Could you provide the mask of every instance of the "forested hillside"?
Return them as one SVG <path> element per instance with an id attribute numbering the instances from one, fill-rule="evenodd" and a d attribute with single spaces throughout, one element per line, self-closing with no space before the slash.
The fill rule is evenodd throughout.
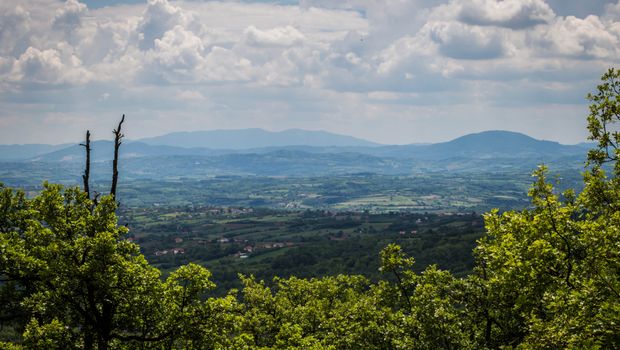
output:
<path id="1" fill-rule="evenodd" d="M 91 197 L 89 191 L 47 184 L 39 195 L 30 199 L 21 191 L 1 186 L 0 201 L 0 347 L 12 349 L 346 349 L 559 349 L 616 349 L 620 340 L 620 132 L 614 131 L 620 119 L 620 71 L 610 69 L 590 99 L 589 132 L 597 146 L 588 154 L 589 165 L 584 174 L 582 191 L 567 190 L 559 193 L 549 180 L 545 165 L 534 171 L 535 180 L 530 189 L 531 208 L 518 211 L 491 211 L 485 215 L 485 233 L 474 248 L 475 268 L 468 276 L 458 277 L 433 265 L 415 273 L 415 257 L 407 256 L 399 245 L 389 243 L 378 255 L 382 278 L 375 283 L 362 276 L 339 275 L 308 279 L 275 277 L 273 284 L 240 274 L 242 287 L 222 297 L 214 296 L 210 270 L 190 262 L 161 279 L 161 272 L 147 262 L 138 245 L 129 241 L 128 229 L 117 221 L 116 175 L 109 196 Z M 601 167 L 612 165 L 607 173 Z M 88 187 L 88 170 L 84 182 Z"/>

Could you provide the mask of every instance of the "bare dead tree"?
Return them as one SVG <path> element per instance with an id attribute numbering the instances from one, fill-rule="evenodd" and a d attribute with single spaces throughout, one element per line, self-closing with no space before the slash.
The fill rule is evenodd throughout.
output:
<path id="1" fill-rule="evenodd" d="M 115 134 L 114 148 L 113 171 L 112 183 L 110 193 L 116 199 L 116 193 L 118 177 L 118 167 L 119 149 L 121 144 L 122 144 L 121 140 L 124 136 L 121 131 L 122 125 L 125 119 L 124 113 L 120 122 L 119 123 L 117 128 L 113 130 L 114 136 Z"/>
<path id="2" fill-rule="evenodd" d="M 91 161 L 90 156 L 91 152 L 90 141 L 90 132 L 91 131 L 87 130 L 85 143 L 79 145 L 85 147 L 86 155 L 86 161 L 84 175 L 82 176 L 83 180 L 84 192 L 88 195 L 86 196 L 90 199 L 89 181 L 90 173 L 90 163 Z"/>

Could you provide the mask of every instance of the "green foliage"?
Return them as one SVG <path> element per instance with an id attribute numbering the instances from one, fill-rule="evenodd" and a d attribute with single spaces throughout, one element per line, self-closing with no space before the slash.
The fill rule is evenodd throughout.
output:
<path id="1" fill-rule="evenodd" d="M 415 261 L 412 257 L 406 257 L 402 251 L 401 247 L 395 244 L 390 244 L 380 252 L 380 256 L 381 260 L 381 264 L 380 271 L 385 272 L 396 272 L 404 268 L 407 268 L 413 265 Z"/>
<path id="2" fill-rule="evenodd" d="M 486 216 L 487 234 L 476 249 L 479 266 L 471 279 L 482 291 L 479 302 L 484 308 L 483 317 L 489 328 L 485 340 L 488 345 L 510 344 L 536 348 L 579 348 L 608 347 L 612 344 L 617 344 L 620 300 L 618 293 L 620 289 L 620 225 L 618 212 L 599 205 L 597 199 L 590 196 L 593 187 L 606 186 L 598 181 L 590 182 L 583 193 L 576 198 L 570 193 L 566 193 L 564 202 L 553 192 L 553 187 L 545 181 L 546 169 L 542 167 L 535 173 L 537 180 L 530 191 L 534 208 L 520 212 L 490 213 Z"/>
<path id="3" fill-rule="evenodd" d="M 78 343 L 75 338 L 75 334 L 59 321 L 55 319 L 45 324 L 40 324 L 36 319 L 32 319 L 30 323 L 28 324 L 24 333 L 24 347 L 35 349 L 47 349 L 51 350 L 56 349 L 60 350 L 65 349 L 78 349 Z"/>
<path id="4" fill-rule="evenodd" d="M 128 229 L 118 225 L 115 213 L 116 205 L 112 197 L 103 197 L 96 206 L 77 187 L 64 190 L 61 186 L 46 184 L 41 194 L 32 200 L 27 200 L 22 193 L 3 188 L 0 194 L 0 210 L 3 214 L 0 223 L 0 274 L 3 278 L 0 295 L 7 300 L 2 312 L 15 324 L 25 326 L 24 345 L 31 348 L 52 348 L 52 343 L 64 348 L 72 346 L 83 348 L 106 348 L 120 342 L 143 342 L 172 341 L 185 335 L 181 330 L 194 316 L 200 296 L 214 286 L 208 279 L 211 274 L 202 267 L 191 265 L 182 267 L 162 283 L 158 270 L 150 266 L 140 253 L 138 246 L 123 239 Z"/>
<path id="5" fill-rule="evenodd" d="M 478 266 L 475 274 L 468 279 L 474 292 L 470 297 L 474 305 L 469 306 L 479 323 L 484 324 L 484 343 L 490 347 L 508 345 L 526 348 L 616 348 L 620 341 L 620 237 L 620 190 L 617 146 L 620 136 L 612 127 L 620 118 L 620 71 L 610 69 L 603 77 L 597 93 L 588 95 L 592 103 L 588 120 L 590 139 L 598 141 L 597 148 L 589 153 L 588 160 L 593 167 L 584 174 L 584 190 L 577 196 L 572 190 L 559 194 L 547 180 L 547 169 L 542 165 L 534 174 L 536 179 L 530 191 L 533 209 L 500 214 L 494 210 L 485 216 L 487 233 L 475 250 Z M 608 179 L 601 167 L 608 162 L 614 163 L 613 176 Z"/>
<path id="6" fill-rule="evenodd" d="M 253 341 L 252 347 L 267 348 L 373 349 L 394 348 L 391 344 L 397 339 L 399 332 L 389 320 L 392 315 L 390 307 L 378 305 L 378 295 L 372 290 L 369 282 L 361 276 L 352 276 L 341 275 L 307 280 L 293 277 L 285 280 L 276 279 L 275 293 L 264 285 L 253 278 L 242 277 L 244 283 L 243 300 L 245 307 L 244 328 Z"/>
<path id="7" fill-rule="evenodd" d="M 620 149 L 617 148 L 620 144 L 620 133 L 611 126 L 620 120 L 620 70 L 610 68 L 602 77 L 602 83 L 597 86 L 597 92 L 588 94 L 587 98 L 593 103 L 590 106 L 590 113 L 587 118 L 588 124 L 588 129 L 590 133 L 589 139 L 597 141 L 597 148 L 589 152 L 588 158 L 593 164 L 600 165 L 607 162 L 615 162 L 615 171 L 617 175 L 620 170 L 620 166 L 617 161 L 620 156 Z"/>

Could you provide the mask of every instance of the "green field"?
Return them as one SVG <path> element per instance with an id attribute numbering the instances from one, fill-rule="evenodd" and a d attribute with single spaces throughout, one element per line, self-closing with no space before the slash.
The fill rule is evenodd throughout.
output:
<path id="1" fill-rule="evenodd" d="M 188 262 L 196 262 L 208 267 L 212 272 L 221 292 L 238 285 L 237 273 L 252 274 L 268 281 L 275 276 L 288 276 L 313 277 L 343 273 L 364 275 L 374 279 L 379 277 L 378 251 L 390 243 L 398 243 L 417 260 L 416 270 L 420 271 L 430 264 L 436 264 L 461 276 L 470 272 L 474 262 L 471 252 L 477 238 L 481 236 L 483 229 L 482 217 L 474 213 L 412 213 L 402 212 L 380 213 L 317 210 L 289 211 L 262 208 L 170 207 L 153 208 L 126 208 L 120 212 L 121 222 L 131 229 L 128 237 L 140 244 L 142 251 L 150 262 L 166 272 Z"/>

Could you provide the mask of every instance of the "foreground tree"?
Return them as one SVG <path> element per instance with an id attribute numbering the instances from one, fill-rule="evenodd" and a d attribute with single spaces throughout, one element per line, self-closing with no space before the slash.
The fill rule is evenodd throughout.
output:
<path id="1" fill-rule="evenodd" d="M 547 169 L 543 165 L 534 174 L 536 180 L 530 191 L 533 208 L 519 212 L 491 212 L 485 216 L 487 233 L 475 250 L 478 264 L 475 274 L 468 279 L 473 289 L 480 292 L 472 298 L 471 312 L 478 315 L 485 344 L 490 347 L 505 345 L 519 345 L 536 348 L 616 348 L 620 342 L 620 169 L 618 162 L 620 136 L 615 125 L 620 119 L 620 71 L 610 69 L 603 77 L 603 82 L 589 98 L 593 102 L 588 119 L 590 139 L 598 142 L 597 148 L 589 153 L 588 161 L 592 168 L 584 174 L 585 189 L 577 196 L 572 190 L 559 194 L 547 180 Z M 611 167 L 610 178 L 602 168 L 609 163 Z"/>
<path id="2" fill-rule="evenodd" d="M 57 339 L 61 348 L 107 349 L 120 342 L 149 343 L 178 341 L 184 331 L 182 327 L 202 305 L 202 294 L 215 286 L 209 280 L 210 272 L 196 265 L 188 265 L 171 274 L 167 281 L 162 281 L 158 270 L 150 266 L 141 254 L 137 245 L 123 239 L 128 229 L 118 225 L 115 213 L 116 204 L 112 196 L 104 196 L 94 209 L 86 194 L 77 188 L 63 190 L 61 186 L 46 184 L 41 194 L 32 200 L 25 200 L 22 193 L 3 188 L 0 194 L 0 209 L 3 214 L 0 220 L 0 272 L 4 277 L 3 292 L 14 295 L 19 306 L 14 314 L 27 322 L 25 333 L 25 344 L 35 347 L 41 342 Z"/>

